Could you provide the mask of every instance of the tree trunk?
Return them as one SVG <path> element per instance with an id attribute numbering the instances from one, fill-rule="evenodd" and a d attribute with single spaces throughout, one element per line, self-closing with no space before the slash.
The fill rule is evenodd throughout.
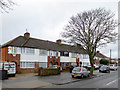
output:
<path id="1" fill-rule="evenodd" d="M 91 64 L 90 75 L 93 75 L 94 68 L 94 64 L 93 55 L 89 55 L 90 63 Z"/>

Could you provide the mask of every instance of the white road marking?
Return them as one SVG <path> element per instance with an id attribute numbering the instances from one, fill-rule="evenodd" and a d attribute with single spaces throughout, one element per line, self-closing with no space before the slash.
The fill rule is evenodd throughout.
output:
<path id="1" fill-rule="evenodd" d="M 94 89 L 97 90 L 99 90 L 99 88 Z"/>
<path id="2" fill-rule="evenodd" d="M 109 85 L 117 81 L 118 79 L 115 80 L 110 82 L 105 85 Z"/>

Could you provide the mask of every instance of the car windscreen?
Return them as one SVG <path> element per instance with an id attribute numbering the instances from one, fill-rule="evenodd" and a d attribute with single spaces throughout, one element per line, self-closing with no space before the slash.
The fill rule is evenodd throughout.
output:
<path id="1" fill-rule="evenodd" d="M 80 68 L 74 68 L 73 71 L 80 71 Z"/>
<path id="2" fill-rule="evenodd" d="M 112 66 L 114 65 L 109 65 Z"/>
<path id="3" fill-rule="evenodd" d="M 101 67 L 101 69 L 106 69 L 106 67 Z"/>

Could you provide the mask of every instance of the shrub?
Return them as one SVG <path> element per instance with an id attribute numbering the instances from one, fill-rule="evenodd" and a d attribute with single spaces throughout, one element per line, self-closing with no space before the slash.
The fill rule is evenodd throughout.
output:
<path id="1" fill-rule="evenodd" d="M 61 73 L 60 72 L 59 68 L 55 69 L 42 68 L 39 68 L 38 71 L 38 75 L 41 76 L 56 75 Z"/>
<path id="2" fill-rule="evenodd" d="M 105 65 L 109 64 L 109 60 L 105 59 L 101 59 L 100 62 L 100 64 L 104 64 Z"/>

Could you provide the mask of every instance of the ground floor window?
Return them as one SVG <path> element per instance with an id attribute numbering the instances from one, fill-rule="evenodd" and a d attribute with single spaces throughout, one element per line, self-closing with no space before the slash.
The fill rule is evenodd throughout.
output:
<path id="1" fill-rule="evenodd" d="M 87 62 L 83 62 L 83 66 L 88 66 L 90 64 Z"/>
<path id="2" fill-rule="evenodd" d="M 76 62 L 72 62 L 71 65 L 71 66 L 75 66 L 73 67 L 77 66 Z"/>
<path id="3" fill-rule="evenodd" d="M 35 67 L 35 63 L 33 62 L 20 62 L 20 68 L 34 68 Z"/>
<path id="4" fill-rule="evenodd" d="M 39 62 L 39 67 L 47 68 L 47 62 Z"/>

